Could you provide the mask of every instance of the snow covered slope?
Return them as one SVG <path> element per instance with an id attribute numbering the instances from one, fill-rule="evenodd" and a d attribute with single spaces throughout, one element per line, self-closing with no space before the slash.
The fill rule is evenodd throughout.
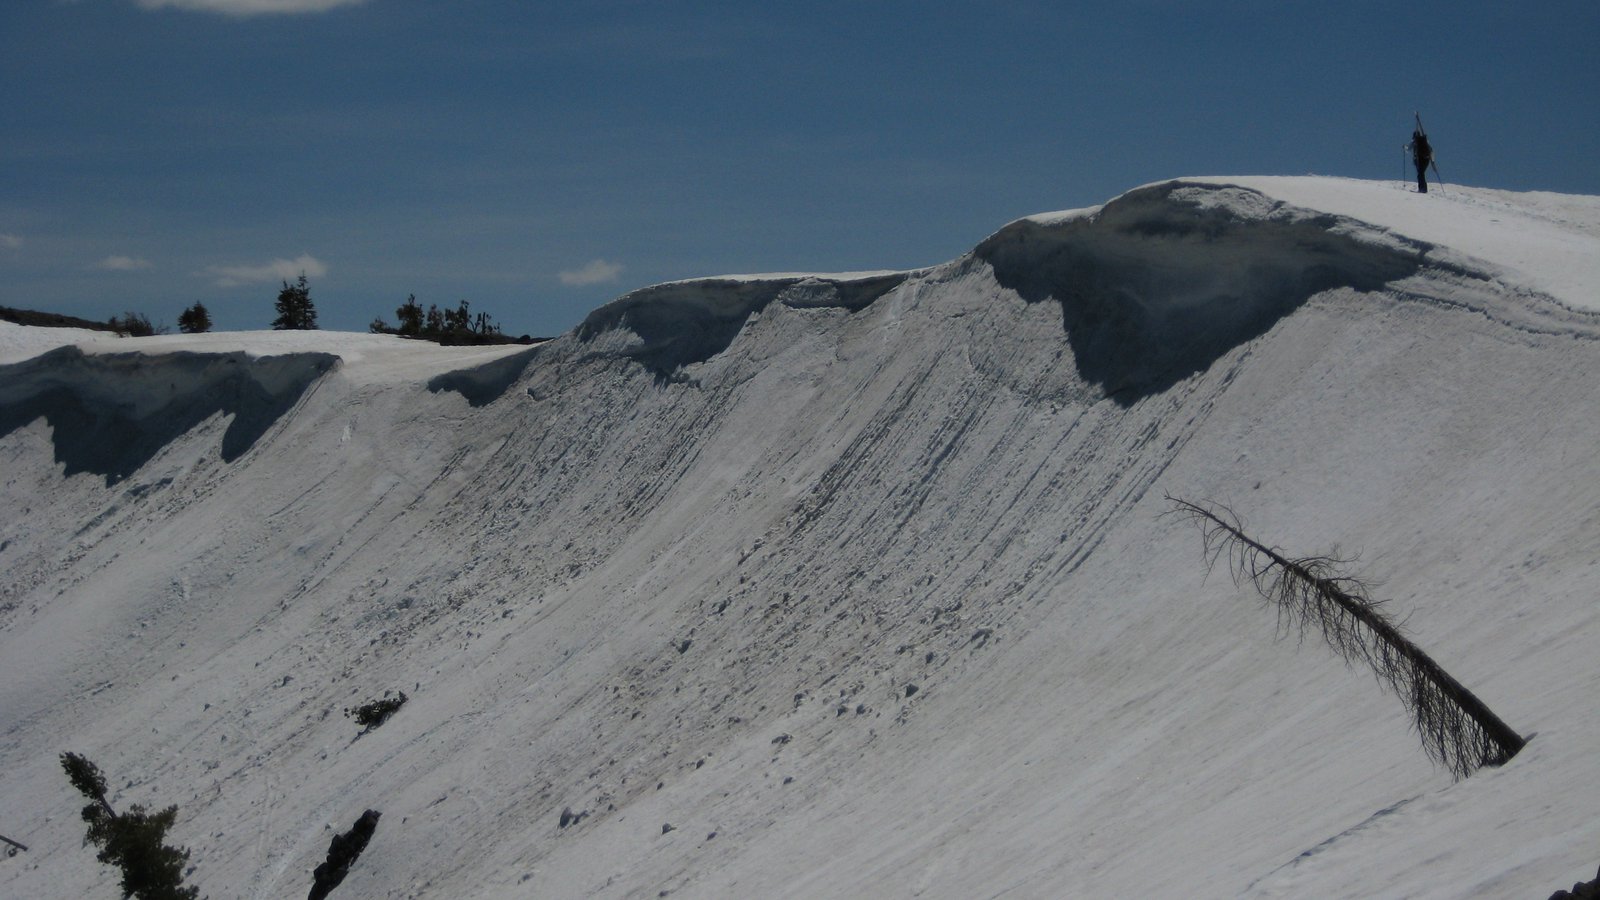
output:
<path id="1" fill-rule="evenodd" d="M 1382 184 L 1325 179 L 1192 179 L 1143 187 L 1095 209 L 1019 219 L 952 263 L 913 273 L 725 278 L 661 286 L 621 298 L 557 341 L 475 357 L 355 336 L 238 337 L 211 348 L 122 342 L 14 359 L 0 370 L 0 829 L 33 849 L 0 862 L 0 896 L 116 896 L 113 875 L 92 860 L 57 753 L 83 752 L 112 777 L 115 804 L 178 805 L 174 840 L 192 848 L 193 881 L 215 899 L 299 896 L 331 838 L 369 807 L 384 812 L 375 837 L 336 897 L 978 896 L 1367 897 L 1541 896 L 1591 874 L 1600 855 L 1599 664 L 1600 316 L 1595 301 L 1600 201 L 1456 188 L 1422 197 Z M 1507 765 L 1455 783 L 1425 760 L 1396 700 L 1312 642 L 1275 641 L 1273 614 L 1219 575 L 1206 579 L 1194 529 L 1164 514 L 1166 493 L 1231 504 L 1255 533 L 1294 552 L 1354 550 L 1418 642 L 1532 742 Z M 396 689 L 411 699 L 388 723 L 363 736 L 342 711 Z M 130 434 L 142 453 L 62 454 L 87 433 L 115 447 Z"/>

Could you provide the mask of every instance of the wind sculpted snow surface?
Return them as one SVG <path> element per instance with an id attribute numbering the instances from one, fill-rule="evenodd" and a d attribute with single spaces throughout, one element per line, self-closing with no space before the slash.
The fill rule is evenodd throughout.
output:
<path id="1" fill-rule="evenodd" d="M 0 895 L 22 897 L 115 896 L 114 873 L 94 862 L 57 754 L 82 752 L 111 776 L 114 804 L 178 805 L 172 840 L 193 850 L 191 880 L 213 899 L 298 896 L 334 835 L 371 807 L 383 820 L 338 897 L 1160 896 L 1365 897 L 1539 896 L 1590 875 L 1597 861 L 1600 519 L 1600 325 L 1592 273 L 1600 201 L 1455 188 L 1421 197 L 1384 184 L 1321 179 L 1198 179 L 1143 187 L 1092 210 L 1019 219 L 953 262 L 918 272 L 726 278 L 659 286 L 621 298 L 557 341 L 479 356 L 362 336 L 273 337 L 280 346 L 108 343 L 9 359 L 0 375 L 0 831 L 31 849 L 0 861 Z M 1397 701 L 1316 643 L 1276 640 L 1274 615 L 1220 574 L 1206 579 L 1196 531 L 1166 512 L 1165 493 L 1230 504 L 1254 533 L 1295 553 L 1351 550 L 1420 644 L 1532 742 L 1508 764 L 1455 783 L 1425 759 Z M 365 735 L 341 711 L 401 689 L 410 702 Z M 1535 220 L 1581 253 L 1524 247 L 1509 221 Z M 140 453 L 62 454 L 92 435 L 115 447 L 124 432 Z"/>

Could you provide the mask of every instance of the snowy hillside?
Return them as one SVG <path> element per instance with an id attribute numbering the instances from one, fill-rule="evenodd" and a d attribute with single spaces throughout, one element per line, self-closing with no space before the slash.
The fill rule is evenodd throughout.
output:
<path id="1" fill-rule="evenodd" d="M 959 260 L 918 272 L 725 277 L 646 288 L 598 309 L 574 332 L 535 348 L 434 348 L 373 335 L 249 334 L 103 341 L 49 350 L 50 336 L 0 331 L 0 832 L 31 847 L 0 862 L 0 897 L 116 897 L 115 872 L 95 862 L 57 754 L 82 752 L 111 776 L 114 804 L 178 805 L 173 840 L 192 849 L 193 882 L 214 900 L 303 896 L 331 838 L 371 807 L 384 818 L 337 897 L 1542 897 L 1600 865 L 1600 654 L 1600 414 L 1600 199 L 1450 187 L 1423 197 L 1391 184 L 1316 178 L 1207 178 L 1145 186 L 1094 209 L 1035 216 L 1006 225 Z M 1230 504 L 1257 535 L 1292 552 L 1350 551 L 1424 648 L 1531 741 L 1508 765 L 1456 782 L 1427 761 L 1397 700 L 1314 641 L 1275 640 L 1275 614 L 1219 572 L 1207 578 L 1195 528 L 1168 515 L 1167 494 Z M 411 698 L 384 726 L 362 736 L 344 709 L 401 689 Z"/>

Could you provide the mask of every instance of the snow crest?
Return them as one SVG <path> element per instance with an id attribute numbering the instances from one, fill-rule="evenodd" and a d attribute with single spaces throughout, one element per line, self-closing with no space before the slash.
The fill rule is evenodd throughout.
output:
<path id="1" fill-rule="evenodd" d="M 1593 870 L 1599 800 L 1595 570 L 1600 553 L 1600 417 L 1586 414 L 1600 379 L 1600 317 L 1556 303 L 1473 254 L 1383 225 L 1387 209 L 1419 198 L 1333 182 L 1340 213 L 1281 203 L 1269 188 L 1180 183 L 1137 190 L 1098 209 L 1013 222 L 968 256 L 922 272 L 711 279 L 652 287 L 605 306 L 574 332 L 538 347 L 457 354 L 363 336 L 272 336 L 319 352 L 349 340 L 338 373 L 319 355 L 260 361 L 55 354 L 0 372 L 0 716 L 2 831 L 33 849 L 0 862 L 0 895 L 49 898 L 109 895 L 115 876 L 94 862 L 56 756 L 65 749 L 91 757 L 117 785 L 112 803 L 179 807 L 171 841 L 191 848 L 192 881 L 217 900 L 303 895 L 331 833 L 370 807 L 385 822 L 340 890 L 371 897 L 1538 896 Z M 1198 535 L 1166 513 L 1166 493 L 1233 505 L 1256 535 L 1299 554 L 1351 547 L 1426 650 L 1532 742 L 1511 763 L 1458 782 L 1428 764 L 1395 700 L 1314 644 L 1274 641 L 1274 619 L 1224 577 L 1205 578 Z M 410 699 L 385 725 L 363 735 L 339 710 L 399 689 Z M 217 442 L 231 414 L 257 423 L 245 451 L 223 464 Z M 56 458 L 62 435 L 86 457 L 67 474 Z"/>

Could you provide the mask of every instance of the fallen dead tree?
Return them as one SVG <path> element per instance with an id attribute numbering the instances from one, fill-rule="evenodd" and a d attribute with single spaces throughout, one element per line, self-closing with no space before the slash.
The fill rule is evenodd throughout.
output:
<path id="1" fill-rule="evenodd" d="M 1235 584 L 1248 583 L 1278 610 L 1280 631 L 1303 635 L 1313 628 L 1333 651 L 1348 663 L 1363 662 L 1406 705 L 1427 755 L 1460 779 L 1485 766 L 1499 766 L 1510 759 L 1527 743 L 1480 700 L 1401 633 L 1362 580 L 1340 574 L 1340 567 L 1349 561 L 1330 556 L 1291 558 L 1245 534 L 1237 516 L 1224 507 L 1200 504 L 1167 495 L 1173 513 L 1188 518 L 1201 528 L 1206 562 L 1210 569 L 1226 556 Z"/>

